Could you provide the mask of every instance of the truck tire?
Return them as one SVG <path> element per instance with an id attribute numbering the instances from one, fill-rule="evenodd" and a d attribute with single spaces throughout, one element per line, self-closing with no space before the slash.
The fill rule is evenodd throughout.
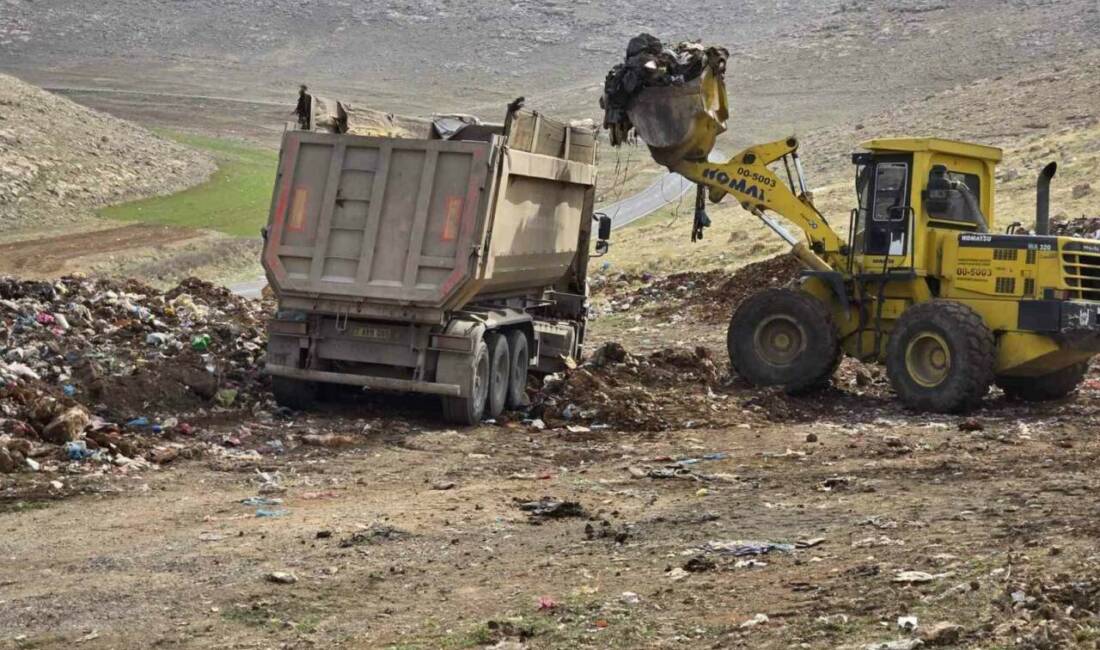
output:
<path id="1" fill-rule="evenodd" d="M 487 344 L 482 340 L 477 343 L 471 362 L 472 380 L 471 395 L 464 397 L 457 397 L 445 396 L 442 401 L 444 416 L 450 422 L 461 425 L 477 425 L 483 418 L 486 406 L 489 384 L 489 356 Z"/>
<path id="2" fill-rule="evenodd" d="M 319 386 L 314 382 L 306 381 L 278 376 L 271 376 L 272 394 L 276 402 L 279 406 L 298 411 L 307 411 L 315 406 L 319 392 Z"/>
<path id="3" fill-rule="evenodd" d="M 987 393 L 993 380 L 996 350 L 994 337 L 978 313 L 963 303 L 937 299 L 912 306 L 902 314 L 889 338 L 886 355 L 887 372 L 893 387 L 903 404 L 914 410 L 950 413 L 964 412 L 978 405 Z"/>
<path id="4" fill-rule="evenodd" d="M 495 418 L 501 415 L 505 408 L 510 384 L 511 356 L 507 338 L 503 334 L 496 332 L 488 332 L 486 336 L 490 366 L 488 394 L 486 412 L 487 417 Z"/>
<path id="5" fill-rule="evenodd" d="M 529 401 L 526 394 L 526 388 L 530 363 L 530 358 L 528 342 L 526 334 L 520 330 L 512 330 L 507 333 L 507 337 L 511 358 L 510 376 L 506 404 L 508 409 L 517 409 L 528 405 Z"/>
<path id="6" fill-rule="evenodd" d="M 727 336 L 727 348 L 734 371 L 755 386 L 783 386 L 788 393 L 796 394 L 822 387 L 828 383 L 840 360 L 840 348 L 836 329 L 829 311 L 818 299 L 797 289 L 780 288 L 762 291 L 747 299 L 733 314 Z"/>
<path id="7" fill-rule="evenodd" d="M 1002 389 L 1008 399 L 1016 401 L 1035 402 L 1055 400 L 1065 397 L 1077 389 L 1087 372 L 1088 368 L 1088 362 L 1080 362 L 1045 375 L 1031 377 L 999 376 L 995 378 L 996 385 Z"/>

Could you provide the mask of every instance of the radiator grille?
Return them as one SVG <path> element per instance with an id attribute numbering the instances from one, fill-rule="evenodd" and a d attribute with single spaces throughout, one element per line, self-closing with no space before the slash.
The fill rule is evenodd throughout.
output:
<path id="1" fill-rule="evenodd" d="M 1032 278 L 1026 278 L 1024 281 L 1024 290 L 1023 292 L 1025 296 L 1035 296 L 1035 280 Z"/>
<path id="2" fill-rule="evenodd" d="M 1066 285 L 1070 292 L 1070 299 L 1100 300 L 1100 254 L 1090 254 L 1077 251 L 1062 253 L 1064 277 Z"/>
<path id="3" fill-rule="evenodd" d="M 993 251 L 993 260 L 1012 261 L 1018 260 L 1018 249 L 1002 249 L 998 248 Z"/>
<path id="4" fill-rule="evenodd" d="M 1000 277 L 996 279 L 996 285 L 995 289 L 996 293 L 1011 294 L 1015 292 L 1016 278 L 1012 277 Z"/>

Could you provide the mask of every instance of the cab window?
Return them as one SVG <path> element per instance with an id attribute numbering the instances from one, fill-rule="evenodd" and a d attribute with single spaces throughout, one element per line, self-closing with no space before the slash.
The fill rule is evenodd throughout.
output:
<path id="1" fill-rule="evenodd" d="M 907 204 L 907 183 L 908 165 L 904 163 L 881 163 L 876 166 L 876 175 L 873 210 L 873 220 L 878 222 L 889 221 L 900 221 L 905 219 L 906 214 L 904 209 Z"/>

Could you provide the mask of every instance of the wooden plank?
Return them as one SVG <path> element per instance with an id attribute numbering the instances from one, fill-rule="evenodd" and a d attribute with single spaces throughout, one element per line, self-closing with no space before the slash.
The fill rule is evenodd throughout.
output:
<path id="1" fill-rule="evenodd" d="M 346 144 L 341 142 L 337 144 L 333 151 L 322 201 L 317 233 L 314 243 L 314 252 L 311 264 L 309 279 L 311 284 L 320 283 L 329 246 L 329 239 L 333 214 L 335 210 L 337 194 L 342 174 L 342 168 L 346 151 Z"/>
<path id="2" fill-rule="evenodd" d="M 369 282 L 383 205 L 390 164 L 393 154 L 393 142 L 383 141 L 380 145 L 379 157 L 380 161 L 379 167 L 375 175 L 371 191 L 366 224 L 364 229 L 360 260 L 357 275 L 358 283 L 365 283 Z"/>
<path id="3" fill-rule="evenodd" d="M 421 176 L 421 181 L 418 192 L 413 225 L 410 235 L 410 239 L 403 281 L 405 287 L 411 287 L 415 285 L 422 253 L 424 236 L 426 231 L 435 177 L 435 171 L 439 156 L 439 149 L 432 149 L 427 152 Z"/>

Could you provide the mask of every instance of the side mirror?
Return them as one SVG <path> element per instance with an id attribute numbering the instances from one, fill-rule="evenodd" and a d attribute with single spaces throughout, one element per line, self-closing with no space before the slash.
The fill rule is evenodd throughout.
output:
<path id="1" fill-rule="evenodd" d="M 598 239 L 604 241 L 609 240 L 611 235 L 612 221 L 610 217 L 601 213 L 598 219 L 599 223 L 598 228 Z"/>
<path id="2" fill-rule="evenodd" d="M 607 253 L 609 249 L 609 244 L 607 240 L 598 240 L 596 243 L 595 250 L 596 256 L 601 256 Z"/>

